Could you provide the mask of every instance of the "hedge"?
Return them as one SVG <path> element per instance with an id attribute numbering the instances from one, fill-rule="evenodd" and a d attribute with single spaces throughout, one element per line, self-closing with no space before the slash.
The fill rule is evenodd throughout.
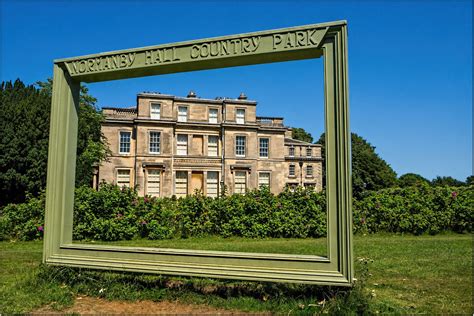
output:
<path id="1" fill-rule="evenodd" d="M 139 197 L 135 190 L 105 184 L 97 191 L 87 187 L 77 188 L 75 192 L 73 239 L 78 240 L 101 240 L 108 241 L 138 238 L 158 239 L 181 238 L 196 236 L 219 235 L 224 237 L 235 236 L 256 238 L 277 237 L 291 237 L 296 238 L 321 237 L 326 235 L 326 227 L 325 192 L 317 193 L 308 189 L 298 189 L 294 192 L 287 190 L 275 196 L 266 189 L 251 191 L 244 195 L 232 195 L 219 198 L 211 198 L 198 194 L 178 199 L 174 197 L 168 198 Z M 473 232 L 474 187 L 432 187 L 423 185 L 413 187 L 384 189 L 376 192 L 367 192 L 360 201 L 353 200 L 354 233 L 391 232 L 421 234 L 426 233 L 435 234 L 442 231 Z M 0 239 L 32 240 L 41 238 L 43 233 L 45 194 L 37 198 L 29 198 L 27 202 L 22 204 L 11 204 L 0 210 Z"/>

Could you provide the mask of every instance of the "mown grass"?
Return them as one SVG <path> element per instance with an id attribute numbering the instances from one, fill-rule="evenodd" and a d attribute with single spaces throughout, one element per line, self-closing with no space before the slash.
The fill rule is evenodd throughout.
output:
<path id="1" fill-rule="evenodd" d="M 361 281 L 354 290 L 303 285 L 215 280 L 211 279 L 168 277 L 128 273 L 102 272 L 65 268 L 53 268 L 41 266 L 42 242 L 0 242 L 0 312 L 9 313 L 28 312 L 47 303 L 58 309 L 71 305 L 76 295 L 81 294 L 104 297 L 108 299 L 125 299 L 178 300 L 184 303 L 200 303 L 218 307 L 246 311 L 269 311 L 283 313 L 371 313 L 375 312 L 446 314 L 472 313 L 472 235 L 449 234 L 432 236 L 420 236 L 384 234 L 355 236 L 354 247 L 356 259 L 356 277 Z M 179 241 L 168 241 L 172 247 L 181 248 L 244 251 L 260 251 L 264 248 L 269 252 L 283 253 L 294 246 L 298 253 L 313 254 L 325 249 L 324 240 L 316 241 L 312 239 L 288 240 L 221 239 L 212 237 L 202 239 L 196 238 Z M 132 246 L 155 246 L 156 242 L 139 240 L 114 243 Z"/>

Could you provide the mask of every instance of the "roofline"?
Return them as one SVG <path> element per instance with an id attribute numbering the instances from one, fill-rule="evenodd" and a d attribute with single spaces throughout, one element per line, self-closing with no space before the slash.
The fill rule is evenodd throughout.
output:
<path id="1" fill-rule="evenodd" d="M 291 138 L 285 138 L 285 142 L 287 141 L 291 142 L 290 141 L 303 144 L 317 147 L 322 147 L 322 145 L 318 144 L 311 143 L 295 139 Z"/>

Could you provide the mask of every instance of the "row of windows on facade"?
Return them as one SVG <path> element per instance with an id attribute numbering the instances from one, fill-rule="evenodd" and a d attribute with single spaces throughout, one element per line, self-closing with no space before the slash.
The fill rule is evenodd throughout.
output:
<path id="1" fill-rule="evenodd" d="M 161 150 L 161 132 L 151 131 L 149 134 L 149 152 L 159 154 Z M 126 154 L 130 153 L 131 143 L 131 132 L 120 131 L 119 154 Z M 176 151 L 177 155 L 187 155 L 188 145 L 188 135 L 184 134 L 177 134 L 177 149 Z M 235 154 L 239 157 L 246 157 L 246 136 L 236 136 L 235 143 Z M 208 156 L 218 156 L 218 136 L 208 135 Z M 259 157 L 269 157 L 269 138 L 259 138 Z M 289 147 L 289 156 L 294 158 L 294 147 Z M 308 147 L 306 153 L 307 157 L 311 157 L 312 153 L 312 148 Z M 203 137 L 199 135 L 194 137 Z"/>
<path id="2" fill-rule="evenodd" d="M 161 170 L 159 169 L 147 169 L 146 192 L 147 195 L 156 196 L 160 196 Z M 175 195 L 179 197 L 188 195 L 188 171 L 176 171 L 175 178 Z M 217 197 L 219 190 L 219 183 L 218 179 L 219 173 L 216 171 L 207 171 L 206 190 L 206 195 L 212 197 Z M 234 171 L 234 193 L 243 194 L 247 191 L 247 172 L 243 171 Z M 130 187 L 130 169 L 117 169 L 116 184 L 120 187 Z M 259 172 L 258 179 L 258 183 L 259 187 L 270 186 L 270 172 Z"/>
<path id="3" fill-rule="evenodd" d="M 161 104 L 151 104 L 150 111 L 150 119 L 161 119 Z M 178 106 L 178 122 L 188 122 L 188 106 Z M 210 108 L 208 112 L 208 119 L 209 123 L 218 124 L 218 109 L 214 108 Z M 236 124 L 245 124 L 245 109 L 236 109 Z"/>

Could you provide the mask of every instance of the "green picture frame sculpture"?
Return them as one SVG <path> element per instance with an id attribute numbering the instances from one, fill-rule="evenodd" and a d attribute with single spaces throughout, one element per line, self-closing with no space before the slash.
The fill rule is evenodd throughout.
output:
<path id="1" fill-rule="evenodd" d="M 265 281 L 307 283 L 326 285 L 351 286 L 353 282 L 351 191 L 351 164 L 348 104 L 347 45 L 347 21 L 332 22 L 168 44 L 55 60 L 50 132 L 43 260 L 45 264 L 88 268 L 192 276 Z M 327 257 L 300 255 L 230 252 L 178 249 L 145 248 L 82 244 L 72 243 L 74 192 L 80 82 L 95 82 L 208 69 L 316 58 L 324 58 L 325 98 L 326 170 L 328 245 Z"/>

